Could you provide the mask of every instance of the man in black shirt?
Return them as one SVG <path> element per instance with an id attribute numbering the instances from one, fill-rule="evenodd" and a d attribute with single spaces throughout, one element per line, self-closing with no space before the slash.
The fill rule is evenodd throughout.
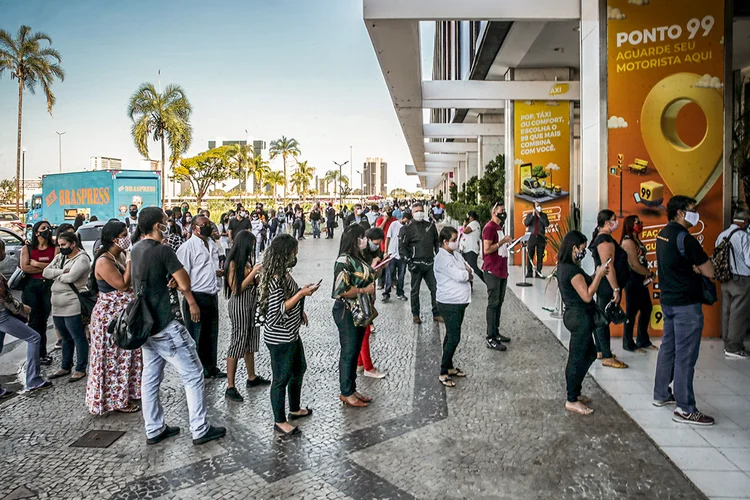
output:
<path id="1" fill-rule="evenodd" d="M 413 219 L 409 224 L 402 227 L 399 233 L 399 257 L 404 259 L 411 275 L 411 288 L 410 295 L 412 315 L 414 324 L 421 324 L 419 292 L 423 279 L 427 285 L 431 294 L 433 320 L 437 322 L 443 322 L 443 318 L 438 314 L 436 302 L 436 281 L 433 270 L 434 258 L 439 248 L 438 239 L 438 233 L 434 224 L 426 219 L 423 205 L 419 202 L 412 204 L 412 215 Z"/>
<path id="2" fill-rule="evenodd" d="M 697 411 L 693 388 L 695 365 L 698 358 L 704 321 L 702 306 L 703 277 L 714 278 L 714 267 L 698 241 L 688 232 L 689 228 L 697 225 L 700 219 L 695 209 L 696 200 L 683 195 L 674 195 L 667 204 L 669 222 L 658 235 L 656 246 L 660 295 L 664 326 L 661 346 L 658 355 L 654 391 L 654 406 L 663 406 L 677 403 L 672 418 L 674 422 L 705 426 L 714 424 L 714 418 Z M 672 381 L 674 390 L 672 394 L 669 387 Z"/>
<path id="3" fill-rule="evenodd" d="M 354 211 L 348 215 L 344 220 L 344 229 L 346 229 L 350 224 L 355 223 L 359 224 L 366 230 L 370 228 L 370 225 L 366 217 L 363 213 L 362 205 L 358 203 L 354 205 Z"/>
<path id="4" fill-rule="evenodd" d="M 313 239 L 320 238 L 320 222 L 322 218 L 322 215 L 319 202 L 316 202 L 314 206 L 310 212 L 309 216 L 312 226 Z"/>
<path id="5" fill-rule="evenodd" d="M 336 223 L 335 221 L 336 217 L 336 211 L 333 207 L 333 203 L 330 201 L 325 211 L 327 236 L 326 239 L 333 239 L 334 235 L 334 230 Z"/>
<path id="6" fill-rule="evenodd" d="M 241 231 L 250 229 L 252 224 L 248 217 L 247 211 L 244 208 L 237 212 L 236 218 L 231 220 L 229 223 L 228 230 L 229 243 L 232 244 L 235 235 Z"/>
<path id="7" fill-rule="evenodd" d="M 523 222 L 530 234 L 530 237 L 527 244 L 528 259 L 526 273 L 526 277 L 529 278 L 534 274 L 534 257 L 536 254 L 536 278 L 543 278 L 542 270 L 546 245 L 546 238 L 545 233 L 550 224 L 548 217 L 542 210 L 540 202 L 535 202 L 533 211 L 526 215 Z"/>
<path id="8" fill-rule="evenodd" d="M 142 384 L 142 406 L 148 445 L 156 444 L 179 433 L 179 427 L 170 427 L 164 423 L 164 411 L 160 401 L 159 394 L 165 363 L 169 363 L 180 373 L 185 389 L 190 419 L 190 428 L 194 444 L 198 445 L 225 436 L 226 428 L 210 426 L 207 421 L 204 403 L 204 385 L 203 368 L 199 362 L 195 343 L 184 325 L 175 319 L 169 300 L 168 285 L 173 279 L 189 306 L 189 313 L 193 321 L 200 321 L 200 310 L 191 291 L 190 278 L 170 246 L 163 243 L 163 234 L 166 230 L 166 215 L 159 207 L 149 207 L 142 210 L 138 222 L 136 238 L 142 238 L 133 248 L 130 261 L 134 290 L 143 296 L 154 320 L 153 332 L 142 348 L 143 361 Z"/>

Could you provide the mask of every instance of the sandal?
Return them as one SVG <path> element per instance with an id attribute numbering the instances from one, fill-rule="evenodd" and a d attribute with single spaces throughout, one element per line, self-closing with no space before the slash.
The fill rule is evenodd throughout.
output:
<path id="1" fill-rule="evenodd" d="M 603 359 L 602 362 L 602 366 L 614 368 L 619 369 L 623 369 L 628 368 L 627 364 L 613 357 L 611 358 Z"/>
<path id="2" fill-rule="evenodd" d="M 566 410 L 571 412 L 576 413 L 583 415 L 591 415 L 594 411 L 594 410 L 584 405 L 583 404 L 583 408 L 577 407 L 579 406 L 574 406 L 575 403 L 566 402 L 565 407 Z"/>
<path id="3" fill-rule="evenodd" d="M 446 387 L 455 387 L 456 385 L 454 381 L 452 379 L 450 375 L 441 375 L 440 377 L 439 375 L 439 380 L 442 385 Z"/>
<path id="4" fill-rule="evenodd" d="M 357 407 L 367 407 L 369 404 L 355 397 L 355 402 L 350 402 L 347 398 L 340 394 L 339 398 L 342 403 L 346 406 Z"/>
<path id="5" fill-rule="evenodd" d="M 305 413 L 295 413 L 297 414 L 290 412 L 288 415 L 288 420 L 295 420 L 305 418 L 310 416 L 313 414 L 313 410 L 311 408 L 307 407 L 304 409 L 298 411 L 305 411 Z"/>
<path id="6" fill-rule="evenodd" d="M 581 395 L 579 396 L 578 397 L 578 402 L 582 403 L 583 405 L 587 405 L 591 403 L 592 401 L 592 399 L 586 396 L 582 395 Z"/>
<path id="7" fill-rule="evenodd" d="M 130 403 L 129 405 L 124 408 L 116 410 L 117 412 L 124 413 L 135 413 L 141 411 L 141 409 L 140 405 L 134 403 Z"/>
<path id="8" fill-rule="evenodd" d="M 71 374 L 71 370 L 65 370 L 61 369 L 56 372 L 48 377 L 50 379 L 62 378 Z"/>
<path id="9" fill-rule="evenodd" d="M 448 375 L 457 377 L 462 378 L 462 377 L 466 377 L 466 373 L 464 372 L 459 368 L 453 368 L 448 370 Z"/>
<path id="10" fill-rule="evenodd" d="M 86 378 L 87 374 L 84 372 L 76 372 L 69 378 L 68 382 L 71 383 L 76 382 L 82 379 Z"/>

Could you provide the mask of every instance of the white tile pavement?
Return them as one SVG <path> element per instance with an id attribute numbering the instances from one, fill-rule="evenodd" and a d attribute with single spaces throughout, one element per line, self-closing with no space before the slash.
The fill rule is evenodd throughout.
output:
<path id="1" fill-rule="evenodd" d="M 622 350 L 619 338 L 612 340 L 612 351 L 631 368 L 623 370 L 602 367 L 601 362 L 595 362 L 589 373 L 647 433 L 653 440 L 703 493 L 713 500 L 750 499 L 750 361 L 724 358 L 723 343 L 717 339 L 707 339 L 702 341 L 694 382 L 697 404 L 700 410 L 716 418 L 716 425 L 709 427 L 693 427 L 671 421 L 672 407 L 657 408 L 651 405 L 657 352 L 632 353 Z M 557 286 L 554 281 L 532 279 L 533 286 L 524 288 L 515 285 L 521 281 L 521 267 L 512 266 L 509 279 L 509 287 L 567 348 L 569 333 L 560 320 L 551 318 L 550 310 L 555 308 Z M 659 339 L 653 339 L 655 344 L 659 345 Z M 552 269 L 545 268 L 545 275 Z"/>

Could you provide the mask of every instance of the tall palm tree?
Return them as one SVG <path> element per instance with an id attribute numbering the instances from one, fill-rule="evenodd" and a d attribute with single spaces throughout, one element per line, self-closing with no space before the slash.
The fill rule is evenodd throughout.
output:
<path id="1" fill-rule="evenodd" d="M 285 178 L 282 172 L 278 171 L 270 171 L 265 177 L 267 183 L 273 187 L 273 194 L 275 200 L 277 196 L 277 186 L 284 184 Z"/>
<path id="2" fill-rule="evenodd" d="M 267 175 L 271 172 L 269 162 L 264 159 L 259 155 L 253 157 L 250 168 L 255 177 L 256 185 L 256 200 L 264 190 L 264 181 Z"/>
<path id="3" fill-rule="evenodd" d="M 286 197 L 288 193 L 287 186 L 287 161 L 288 157 L 297 158 L 301 153 L 298 142 L 293 138 L 287 138 L 284 136 L 271 142 L 269 152 L 271 160 L 275 159 L 276 157 L 281 156 L 283 160 L 284 170 L 283 168 L 284 182 L 284 196 Z"/>
<path id="4" fill-rule="evenodd" d="M 333 183 L 334 187 L 334 193 L 333 191 L 334 196 L 338 194 L 338 190 L 337 186 L 340 174 L 338 170 L 328 170 L 323 178 L 325 182 L 327 190 L 330 184 Z"/>
<path id="5" fill-rule="evenodd" d="M 242 202 L 242 192 L 247 190 L 247 184 L 248 172 L 250 168 L 254 153 L 252 145 L 248 144 L 234 144 L 229 147 L 228 153 L 230 165 L 230 173 L 231 177 L 240 181 L 240 188 L 239 201 Z"/>
<path id="6" fill-rule="evenodd" d="M 31 28 L 24 25 L 19 28 L 15 37 L 5 30 L 0 30 L 0 77 L 6 70 L 10 72 L 11 79 L 18 79 L 17 151 L 16 182 L 16 212 L 20 216 L 21 204 L 20 200 L 21 186 L 21 154 L 23 93 L 25 89 L 34 94 L 38 83 L 42 88 L 46 98 L 48 111 L 52 116 L 52 108 L 56 100 L 51 88 L 55 79 L 64 80 L 65 73 L 60 64 L 62 60 L 58 51 L 41 43 L 52 44 L 51 38 L 45 33 L 41 32 L 31 33 Z"/>
<path id="7" fill-rule="evenodd" d="M 158 92 L 152 83 L 143 83 L 130 98 L 127 113 L 133 123 L 131 130 L 131 135 L 140 154 L 148 159 L 149 153 L 148 142 L 150 138 L 161 143 L 162 193 L 162 207 L 166 196 L 166 181 L 168 177 L 165 148 L 169 146 L 171 159 L 176 160 L 189 149 L 192 141 L 192 128 L 190 124 L 190 116 L 192 112 L 192 107 L 185 94 L 184 90 L 178 85 L 168 85 L 162 93 Z"/>
<path id="8" fill-rule="evenodd" d="M 308 161 L 298 162 L 297 170 L 292 174 L 291 178 L 294 190 L 304 199 L 314 175 L 314 168 L 308 165 Z"/>

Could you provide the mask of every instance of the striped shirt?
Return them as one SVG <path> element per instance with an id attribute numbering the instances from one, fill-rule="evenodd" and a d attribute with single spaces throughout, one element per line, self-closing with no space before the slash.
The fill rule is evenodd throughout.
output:
<path id="1" fill-rule="evenodd" d="M 285 311 L 285 301 L 299 291 L 299 287 L 290 274 L 286 278 L 287 289 L 291 290 L 291 295 L 287 297 L 279 279 L 269 282 L 267 310 L 263 327 L 263 339 L 268 344 L 277 345 L 296 341 L 299 337 L 299 331 L 302 323 L 303 305 L 304 300 L 300 300 L 289 310 Z"/>

